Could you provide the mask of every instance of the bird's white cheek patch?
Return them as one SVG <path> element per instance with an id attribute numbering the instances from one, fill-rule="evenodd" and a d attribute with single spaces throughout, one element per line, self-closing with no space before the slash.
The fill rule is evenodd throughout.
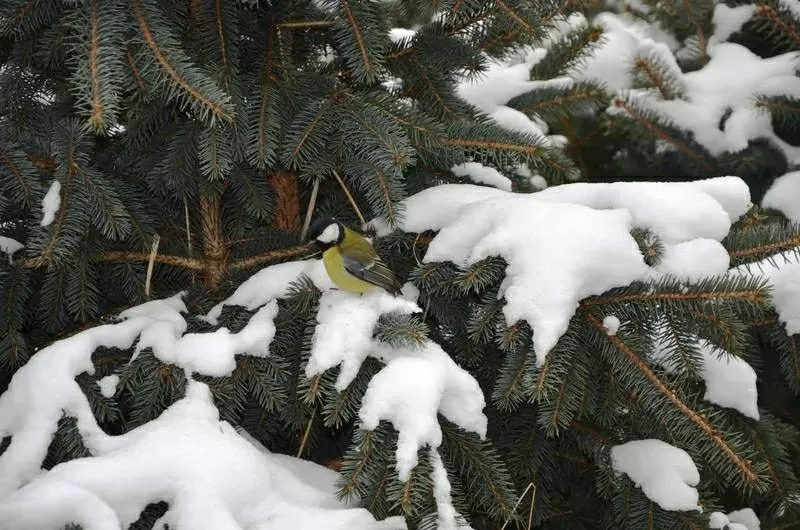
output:
<path id="1" fill-rule="evenodd" d="M 331 224 L 316 238 L 318 242 L 325 243 L 335 243 L 339 239 L 340 231 L 339 226 L 335 224 Z"/>

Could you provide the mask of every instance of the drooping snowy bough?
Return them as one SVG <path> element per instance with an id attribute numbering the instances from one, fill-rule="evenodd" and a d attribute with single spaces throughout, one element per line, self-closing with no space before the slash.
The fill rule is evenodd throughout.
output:
<path id="1" fill-rule="evenodd" d="M 327 528 L 404 528 L 404 521 L 394 518 L 378 522 L 366 511 L 337 501 L 333 493 L 335 474 L 317 466 L 273 454 L 220 419 L 207 387 L 192 376 L 227 376 L 236 368 L 236 356 L 268 356 L 276 330 L 277 301 L 289 295 L 291 283 L 304 278 L 322 292 L 305 375 L 312 379 L 337 366 L 336 391 L 348 389 L 368 356 L 380 361 L 382 368 L 372 377 L 360 402 L 360 428 L 370 432 L 387 420 L 399 433 L 394 465 L 399 479 L 405 482 L 418 464 L 419 450 L 428 447 L 439 520 L 443 528 L 459 527 L 439 449 L 443 437 L 438 415 L 481 438 L 486 436 L 485 396 L 475 379 L 453 361 L 441 346 L 429 340 L 394 347 L 373 335 L 379 320 L 386 315 L 414 315 L 422 311 L 413 300 L 377 292 L 360 296 L 334 290 L 319 260 L 275 264 L 255 274 L 226 299 L 199 318 L 215 326 L 225 306 L 239 305 L 253 312 L 248 323 L 236 334 L 223 327 L 207 333 L 188 333 L 181 294 L 125 310 L 119 322 L 89 329 L 41 350 L 17 372 L 7 392 L 0 396 L 0 437 L 11 436 L 11 443 L 0 457 L 0 521 L 22 528 L 79 522 L 88 530 L 126 528 L 148 503 L 164 500 L 171 506 L 161 521 L 190 529 L 213 520 L 214 528 L 282 528 L 281 524 L 314 526 L 324 519 Z M 582 299 L 635 283 L 675 278 L 686 283 L 728 273 L 729 257 L 720 242 L 751 205 L 747 188 L 739 178 L 727 177 L 689 183 L 605 184 L 571 184 L 528 195 L 469 185 L 438 186 L 404 200 L 405 218 L 398 227 L 405 232 L 437 231 L 422 262 L 450 261 L 463 268 L 493 255 L 506 260 L 506 276 L 499 294 L 508 326 L 522 320 L 531 324 L 536 361 L 541 366 L 564 334 Z M 189 381 L 185 396 L 153 421 L 118 437 L 101 431 L 75 376 L 93 372 L 91 353 L 101 346 L 135 350 L 131 362 L 146 348 L 162 362 L 182 368 Z M 687 454 L 662 442 L 641 441 L 614 448 L 614 470 L 629 475 L 653 501 L 668 510 L 696 508 L 697 471 Z M 745 361 L 705 343 L 699 369 L 706 382 L 705 399 L 758 420 L 754 371 Z M 40 468 L 62 413 L 75 418 L 90 457 L 69 461 L 43 473 Z M 777 288 L 775 305 L 788 326 L 795 330 L 798 319 L 794 277 L 789 270 L 769 276 Z M 634 232 L 645 230 L 664 244 L 663 260 L 648 266 Z M 667 339 L 651 353 L 651 361 L 677 373 L 686 368 L 673 363 L 672 346 Z M 596 325 L 613 341 L 629 326 L 625 315 L 608 315 Z M 662 474 L 645 473 L 639 465 L 648 449 L 664 454 Z M 104 395 L 113 395 L 118 381 L 113 375 L 98 382 Z M 371 223 L 382 235 L 389 231 L 378 218 Z"/>

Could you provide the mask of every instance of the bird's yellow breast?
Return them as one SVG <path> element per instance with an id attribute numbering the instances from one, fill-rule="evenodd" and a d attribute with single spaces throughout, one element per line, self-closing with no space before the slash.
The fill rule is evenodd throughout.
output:
<path id="1" fill-rule="evenodd" d="M 362 293 L 376 289 L 374 285 L 359 279 L 347 272 L 344 266 L 344 262 L 338 248 L 334 246 L 326 250 L 323 254 L 322 258 L 327 272 L 333 282 L 339 289 L 354 293 Z"/>

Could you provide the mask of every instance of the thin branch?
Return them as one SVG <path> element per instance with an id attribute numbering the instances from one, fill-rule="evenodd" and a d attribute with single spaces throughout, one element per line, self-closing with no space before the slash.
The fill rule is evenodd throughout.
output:
<path id="1" fill-rule="evenodd" d="M 270 262 L 302 256 L 313 253 L 314 249 L 313 245 L 300 245 L 300 246 L 285 248 L 272 251 L 262 254 L 245 258 L 233 262 L 229 265 L 232 270 L 240 270 L 252 268 Z"/>
<path id="2" fill-rule="evenodd" d="M 149 260 L 146 274 L 145 283 L 145 294 L 148 298 L 150 296 L 151 284 L 152 276 L 160 242 L 160 236 L 157 232 L 153 237 L 153 238 Z"/>
<path id="3" fill-rule="evenodd" d="M 302 228 L 300 237 L 300 241 L 305 241 L 310 224 L 314 209 L 315 209 L 320 180 L 315 178 L 310 199 Z"/>
<path id="4" fill-rule="evenodd" d="M 185 257 L 181 256 L 163 255 L 157 255 L 154 259 L 155 263 L 179 267 L 190 270 L 203 271 L 206 267 L 206 260 Z M 94 258 L 94 261 L 109 262 L 141 262 L 145 263 L 150 261 L 150 252 L 109 251 L 102 254 Z M 36 267 L 26 261 L 25 266 L 31 268 Z"/>
<path id="5" fill-rule="evenodd" d="M 184 195 L 184 207 L 185 223 L 187 243 L 187 252 L 189 257 L 192 257 L 193 252 L 192 241 L 192 236 L 190 224 L 190 217 L 189 212 L 188 201 Z"/>
<path id="6" fill-rule="evenodd" d="M 309 419 L 296 456 L 300 458 L 304 452 L 309 438 L 312 425 L 317 412 L 317 408 L 315 407 Z"/>
<path id="7" fill-rule="evenodd" d="M 296 21 L 288 21 L 278 24 L 278 29 L 299 29 L 322 28 L 330 26 L 333 24 L 333 21 L 327 20 L 300 20 Z"/>
<path id="8" fill-rule="evenodd" d="M 533 509 L 533 504 L 535 503 L 536 487 L 534 483 L 530 482 L 518 499 L 513 508 L 511 512 L 502 526 L 500 530 L 504 530 L 510 522 L 513 515 L 525 497 L 527 496 L 528 492 L 532 490 L 532 499 L 531 510 L 530 514 L 532 517 Z M 529 519 L 528 528 L 531 528 L 530 523 L 530 517 Z"/>
<path id="9" fill-rule="evenodd" d="M 699 414 L 682 401 L 669 386 L 665 384 L 635 352 L 617 335 L 611 336 L 607 334 L 603 325 L 594 314 L 587 312 L 583 314 L 590 325 L 605 336 L 640 372 L 650 383 L 690 421 L 708 437 L 713 443 L 738 470 L 746 481 L 753 483 L 758 483 L 762 480 L 753 469 L 753 463 L 739 455 L 731 448 L 728 442 L 709 421 L 706 417 Z"/>
<path id="10" fill-rule="evenodd" d="M 337 180 L 348 199 L 350 203 L 358 217 L 360 221 L 362 226 L 366 224 L 366 221 L 359 208 L 355 200 L 346 185 L 342 179 L 339 175 L 337 171 L 333 170 L 333 175 Z"/>

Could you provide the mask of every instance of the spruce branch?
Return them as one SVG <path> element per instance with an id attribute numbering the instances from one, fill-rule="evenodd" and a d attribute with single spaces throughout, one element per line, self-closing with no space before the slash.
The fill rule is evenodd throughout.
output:
<path id="1" fill-rule="evenodd" d="M 715 174 L 714 167 L 704 156 L 682 140 L 669 132 L 659 125 L 654 118 L 623 99 L 616 98 L 613 103 L 615 107 L 622 109 L 634 122 L 638 124 L 651 135 L 669 144 L 682 153 L 697 167 L 701 169 L 708 174 Z"/>
<path id="2" fill-rule="evenodd" d="M 587 322 L 591 326 L 625 356 L 628 360 L 653 386 L 661 394 L 708 438 L 725 456 L 730 463 L 738 470 L 738 474 L 744 479 L 745 483 L 753 487 L 760 488 L 763 480 L 754 468 L 752 463 L 736 453 L 729 443 L 707 419 L 693 410 L 666 384 L 660 379 L 640 356 L 625 342 L 617 335 L 608 335 L 601 321 L 592 312 L 584 311 L 583 316 Z"/>
<path id="3" fill-rule="evenodd" d="M 280 89 L 278 74 L 280 70 L 280 59 L 278 47 L 278 33 L 273 25 L 269 25 L 265 32 L 263 51 L 260 68 L 260 86 L 256 87 L 258 91 L 250 96 L 252 104 L 248 106 L 250 125 L 247 129 L 245 142 L 248 161 L 260 169 L 272 166 L 275 161 L 279 147 L 280 131 L 285 121 L 284 116 L 281 110 L 285 105 L 284 94 Z"/>
<path id="4" fill-rule="evenodd" d="M 798 29 L 797 24 L 791 24 L 781 17 L 774 7 L 768 4 L 757 4 L 756 13 L 759 17 L 763 17 L 768 22 L 771 31 L 778 30 L 784 35 L 790 39 L 795 47 L 800 47 L 800 29 Z"/>
<path id="5" fill-rule="evenodd" d="M 362 32 L 361 21 L 357 21 L 354 12 L 354 7 L 349 0 L 341 0 L 341 6 L 356 45 L 361 61 L 357 70 L 358 74 L 368 82 L 374 81 L 376 67 L 373 63 L 373 57 L 375 54 L 375 50 L 373 46 L 367 46 L 366 40 Z"/>
<path id="6" fill-rule="evenodd" d="M 707 285 L 696 285 L 688 292 L 670 292 L 670 284 L 665 284 L 660 288 L 653 289 L 652 291 L 623 293 L 619 294 L 617 290 L 612 290 L 609 294 L 590 297 L 581 301 L 580 306 L 586 309 L 603 305 L 643 302 L 651 303 L 688 302 L 695 302 L 715 300 L 748 304 L 758 307 L 765 307 L 770 299 L 767 292 L 763 286 L 763 280 L 743 278 L 743 282 L 751 281 L 751 285 L 743 285 L 744 288 L 725 290 L 716 290 Z M 634 289 L 639 290 L 637 285 Z"/>
<path id="7" fill-rule="evenodd" d="M 116 123 L 124 77 L 123 62 L 123 47 L 120 36 L 125 30 L 128 20 L 119 0 L 110 0 L 101 7 L 99 0 L 90 0 L 85 9 L 76 10 L 69 23 L 79 31 L 79 35 L 71 42 L 69 62 L 71 62 L 73 91 L 77 97 L 77 105 L 87 117 L 89 124 L 95 132 L 103 134 Z"/>
<path id="8" fill-rule="evenodd" d="M 740 265 L 754 262 L 785 252 L 800 252 L 800 226 L 786 223 L 780 224 L 770 224 L 753 228 L 749 230 L 740 230 L 729 234 L 724 243 L 731 258 L 731 265 Z"/>
<path id="9" fill-rule="evenodd" d="M 684 97 L 685 93 L 685 88 L 681 82 L 682 73 L 678 69 L 677 71 L 654 50 L 649 55 L 637 54 L 633 59 L 634 71 L 639 79 L 639 85 L 656 89 L 660 95 L 664 100 L 671 100 Z"/>
<path id="10" fill-rule="evenodd" d="M 90 29 L 90 37 L 89 68 L 91 80 L 92 94 L 91 98 L 92 102 L 92 109 L 90 118 L 90 122 L 93 127 L 98 130 L 103 130 L 105 122 L 104 115 L 105 114 L 100 85 L 98 60 L 100 43 L 99 44 L 98 0 L 91 0 Z"/>
<path id="11" fill-rule="evenodd" d="M 149 4 L 145 5 L 146 0 L 131 0 L 135 18 L 141 31 L 142 39 L 151 52 L 155 60 L 175 85 L 179 87 L 189 98 L 211 113 L 213 117 L 228 121 L 233 120 L 233 110 L 230 105 L 229 97 L 216 88 L 209 80 L 203 80 L 204 75 L 191 66 L 187 59 L 180 56 L 172 57 L 166 48 L 178 49 L 177 45 L 172 47 L 171 38 L 164 38 L 166 46 L 161 45 L 154 32 L 149 19 L 153 17 L 156 9 Z M 188 81 L 190 77 L 198 80 L 200 84 L 195 85 Z M 167 25 L 162 21 L 162 27 Z"/>
<path id="12" fill-rule="evenodd" d="M 510 6 L 508 2 L 501 0 L 496 0 L 495 2 L 497 6 L 517 24 L 523 28 L 529 35 L 540 35 L 541 29 L 534 26 L 526 17 L 511 6 Z"/>
<path id="13" fill-rule="evenodd" d="M 0 164 L 8 170 L 7 174 L 12 177 L 12 182 L 7 182 L 5 186 L 7 197 L 24 208 L 31 208 L 42 191 L 36 168 L 31 160 L 14 143 L 7 143 L 0 151 Z M 2 173 L 0 173 L 0 188 L 2 185 Z"/>
<path id="14" fill-rule="evenodd" d="M 172 266 L 195 271 L 203 271 L 207 265 L 203 259 L 161 254 L 156 254 L 153 259 L 154 263 Z M 150 260 L 151 252 L 120 251 L 107 251 L 92 259 L 103 262 L 135 262 L 148 263 Z M 26 260 L 26 267 L 35 268 L 35 264 Z"/>

